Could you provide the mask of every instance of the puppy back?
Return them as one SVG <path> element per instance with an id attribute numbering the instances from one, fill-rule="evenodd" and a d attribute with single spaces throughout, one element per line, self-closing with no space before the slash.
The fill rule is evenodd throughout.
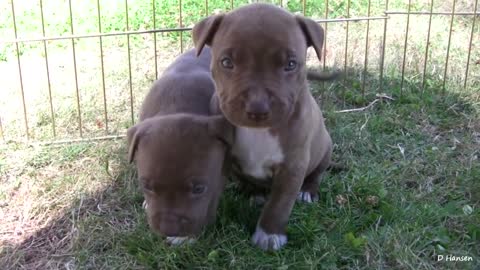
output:
<path id="1" fill-rule="evenodd" d="M 206 48 L 199 57 L 196 57 L 194 50 L 190 50 L 180 56 L 165 70 L 161 76 L 153 85 L 145 98 L 141 109 L 140 116 L 140 121 L 158 115 L 164 115 L 178 113 L 189 113 L 201 115 L 208 115 L 210 100 L 214 92 L 214 85 L 210 70 L 210 64 L 211 58 L 210 49 Z"/>

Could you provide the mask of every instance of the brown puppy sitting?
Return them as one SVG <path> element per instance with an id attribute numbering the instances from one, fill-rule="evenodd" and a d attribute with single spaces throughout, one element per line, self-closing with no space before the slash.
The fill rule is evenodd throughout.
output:
<path id="1" fill-rule="evenodd" d="M 148 224 L 156 232 L 167 237 L 167 241 L 172 244 L 178 244 L 189 241 L 200 233 L 203 227 L 214 220 L 219 199 L 225 183 L 222 169 L 228 142 L 232 140 L 233 129 L 223 116 L 210 116 L 209 106 L 214 90 L 214 86 L 209 68 L 211 54 L 207 47 L 197 59 L 195 52 L 191 50 L 177 58 L 154 84 L 144 101 L 140 115 L 141 122 L 128 130 L 129 154 L 130 163 L 135 159 L 140 183 L 146 200 Z"/>
<path id="2" fill-rule="evenodd" d="M 313 46 L 319 59 L 323 45 L 324 31 L 316 22 L 301 16 L 295 16 L 277 6 L 266 4 L 254 4 L 244 6 L 225 14 L 211 16 L 196 24 L 193 30 L 193 37 L 198 54 L 203 51 L 205 45 L 211 46 L 212 52 L 211 68 L 216 87 L 216 93 L 212 100 L 212 106 L 217 108 L 236 128 L 235 140 L 232 149 L 232 154 L 242 174 L 260 186 L 269 186 L 270 195 L 265 204 L 252 239 L 254 244 L 265 250 L 277 250 L 287 243 L 286 227 L 290 214 L 296 199 L 308 202 L 316 201 L 318 197 L 319 176 L 329 166 L 332 149 L 332 143 L 319 107 L 309 91 L 307 83 L 306 58 L 307 47 Z"/>

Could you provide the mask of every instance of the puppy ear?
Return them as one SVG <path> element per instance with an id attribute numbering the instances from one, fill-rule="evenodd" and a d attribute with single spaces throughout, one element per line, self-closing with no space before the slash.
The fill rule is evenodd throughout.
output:
<path id="1" fill-rule="evenodd" d="M 133 162 L 137 148 L 142 132 L 141 133 L 142 130 L 139 124 L 138 124 L 128 129 L 127 134 L 127 140 L 129 147 L 128 158 L 128 162 L 131 163 Z"/>
<path id="2" fill-rule="evenodd" d="M 313 46 L 317 55 L 318 59 L 321 60 L 323 41 L 324 43 L 324 29 L 317 23 L 313 20 L 299 15 L 295 16 L 295 17 L 302 30 L 304 33 L 307 43 L 307 47 Z"/>
<path id="3" fill-rule="evenodd" d="M 229 147 L 233 144 L 234 138 L 234 126 L 228 122 L 228 120 L 222 115 L 218 115 L 216 116 L 211 116 L 208 120 L 208 130 L 209 134 L 217 138 L 227 145 L 227 147 Z"/>
<path id="4" fill-rule="evenodd" d="M 214 36 L 217 31 L 222 20 L 224 16 L 222 13 L 218 15 L 213 15 L 202 20 L 194 25 L 192 32 L 193 41 L 195 46 L 196 51 L 196 55 L 199 56 L 202 50 L 205 45 L 211 45 Z"/>

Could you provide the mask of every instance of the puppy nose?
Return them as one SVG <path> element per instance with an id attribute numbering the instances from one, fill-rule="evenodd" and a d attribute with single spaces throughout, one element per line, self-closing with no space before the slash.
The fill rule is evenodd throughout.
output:
<path id="1" fill-rule="evenodd" d="M 255 101 L 257 102 L 252 102 L 248 103 L 246 107 L 246 111 L 247 117 L 251 120 L 258 121 L 262 121 L 268 119 L 270 111 L 269 105 L 265 102 L 261 102 Z"/>

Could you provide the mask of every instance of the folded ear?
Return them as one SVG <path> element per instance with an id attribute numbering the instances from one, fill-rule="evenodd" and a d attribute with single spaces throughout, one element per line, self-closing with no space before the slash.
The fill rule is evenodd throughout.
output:
<path id="1" fill-rule="evenodd" d="M 224 16 L 222 13 L 218 15 L 213 15 L 202 20 L 196 24 L 193 28 L 192 32 L 192 36 L 196 51 L 196 55 L 199 56 L 202 50 L 205 45 L 211 45 L 214 36 L 217 31 L 222 20 Z"/>
<path id="2" fill-rule="evenodd" d="M 224 143 L 229 147 L 233 144 L 234 138 L 234 126 L 228 122 L 228 120 L 222 115 L 217 115 L 215 116 L 211 116 L 208 120 L 208 131 L 210 135 L 215 137 L 220 140 Z"/>
<path id="3" fill-rule="evenodd" d="M 127 140 L 129 147 L 128 158 L 128 162 L 131 163 L 133 162 L 138 145 L 140 139 L 143 133 L 143 128 L 141 127 L 141 123 L 140 123 L 128 129 L 127 134 Z"/>
<path id="4" fill-rule="evenodd" d="M 307 47 L 313 46 L 317 55 L 318 59 L 321 60 L 323 41 L 324 43 L 324 30 L 318 23 L 311 19 L 298 15 L 295 17 L 299 25 L 304 33 L 307 43 Z"/>

